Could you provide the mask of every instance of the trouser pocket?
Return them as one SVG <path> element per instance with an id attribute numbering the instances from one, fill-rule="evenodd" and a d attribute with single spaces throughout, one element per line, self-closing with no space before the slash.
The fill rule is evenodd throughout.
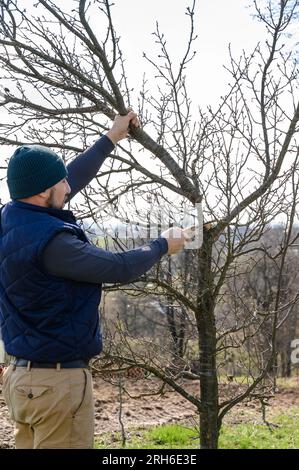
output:
<path id="1" fill-rule="evenodd" d="M 34 424 L 38 420 L 47 413 L 47 409 L 51 403 L 55 387 L 44 385 L 35 385 L 21 384 L 11 388 L 10 394 L 11 406 L 13 410 L 14 418 L 17 421 L 30 424 Z"/>

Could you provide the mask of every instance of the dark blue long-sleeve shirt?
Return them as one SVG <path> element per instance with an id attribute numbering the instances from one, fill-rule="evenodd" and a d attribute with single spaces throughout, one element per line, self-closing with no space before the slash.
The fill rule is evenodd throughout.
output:
<path id="1" fill-rule="evenodd" d="M 105 159 L 111 152 L 114 148 L 114 145 L 108 137 L 105 135 L 99 139 L 90 147 L 87 150 L 80 154 L 67 165 L 68 175 L 67 179 L 71 188 L 71 192 L 68 201 L 70 200 L 87 185 L 97 174 Z"/>
<path id="2" fill-rule="evenodd" d="M 168 244 L 166 239 L 161 237 L 140 248 L 120 253 L 113 253 L 81 241 L 76 236 L 63 231 L 53 238 L 45 248 L 43 256 L 43 262 L 46 269 L 50 274 L 57 276 L 82 282 L 98 283 L 107 282 L 113 283 L 118 282 L 125 283 L 136 279 L 150 269 L 168 250 Z M 76 157 L 67 167 L 68 171 L 68 181 L 71 191 L 68 201 L 72 198 L 94 178 L 105 159 L 115 146 L 107 136 L 103 136 L 84 152 Z"/>

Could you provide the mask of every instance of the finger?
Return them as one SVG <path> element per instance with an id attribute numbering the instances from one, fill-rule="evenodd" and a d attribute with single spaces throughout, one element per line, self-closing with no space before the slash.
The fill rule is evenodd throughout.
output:
<path id="1" fill-rule="evenodd" d="M 184 238 L 185 242 L 190 242 L 195 240 L 195 235 L 191 236 L 189 236 L 185 234 L 184 233 Z"/>
<path id="2" fill-rule="evenodd" d="M 139 121 L 135 119 L 131 121 L 131 122 L 134 127 L 140 127 L 139 122 Z"/>
<path id="3" fill-rule="evenodd" d="M 135 112 L 131 111 L 127 114 L 128 119 L 131 120 L 135 119 L 137 118 L 137 114 Z"/>
<path id="4" fill-rule="evenodd" d="M 192 227 L 188 227 L 184 229 L 183 230 L 184 236 L 186 241 L 191 241 L 195 239 L 196 233 L 196 226 L 190 226 Z"/>
<path id="5" fill-rule="evenodd" d="M 129 125 L 136 128 L 140 126 L 138 118 L 135 112 L 134 114 L 130 115 L 128 115 L 129 119 Z"/>
<path id="6" fill-rule="evenodd" d="M 183 235 L 185 239 L 185 240 L 192 239 L 194 236 L 194 232 L 191 231 L 187 232 L 183 230 Z"/>
<path id="7" fill-rule="evenodd" d="M 196 226 L 194 225 L 187 227 L 183 229 L 183 231 L 184 233 L 193 232 L 196 230 Z"/>

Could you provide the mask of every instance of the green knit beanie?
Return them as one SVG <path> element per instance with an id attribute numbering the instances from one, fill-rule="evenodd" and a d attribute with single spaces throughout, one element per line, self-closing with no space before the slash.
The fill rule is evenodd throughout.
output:
<path id="1" fill-rule="evenodd" d="M 68 175 L 67 170 L 63 161 L 55 152 L 48 148 L 38 145 L 25 145 L 16 149 L 9 162 L 7 172 L 7 183 L 11 198 L 14 199 L 26 198 L 40 193 L 51 187 Z"/>

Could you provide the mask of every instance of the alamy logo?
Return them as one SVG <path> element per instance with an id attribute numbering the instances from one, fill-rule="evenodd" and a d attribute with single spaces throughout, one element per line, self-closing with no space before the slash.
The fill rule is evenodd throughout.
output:
<path id="1" fill-rule="evenodd" d="M 296 348 L 292 351 L 291 356 L 291 363 L 294 364 L 298 364 L 299 362 L 299 339 L 294 339 L 291 343 L 291 348 Z"/>
<path id="2" fill-rule="evenodd" d="M 108 203 L 104 206 L 99 207 L 92 212 L 95 217 L 98 212 L 105 213 L 106 217 L 114 221 L 112 231 L 107 224 L 103 232 L 108 235 L 117 233 L 118 238 L 133 239 L 138 237 L 145 238 L 156 238 L 164 231 L 173 226 L 178 226 L 182 228 L 190 228 L 192 232 L 188 233 L 190 237 L 186 240 L 184 248 L 191 250 L 200 248 L 203 241 L 203 211 L 201 202 L 191 206 L 187 204 L 182 205 L 179 210 L 173 205 L 172 207 L 156 203 L 151 200 L 145 210 L 138 210 L 138 214 L 131 206 L 126 207 L 125 213 L 121 213 L 119 206 Z"/>

